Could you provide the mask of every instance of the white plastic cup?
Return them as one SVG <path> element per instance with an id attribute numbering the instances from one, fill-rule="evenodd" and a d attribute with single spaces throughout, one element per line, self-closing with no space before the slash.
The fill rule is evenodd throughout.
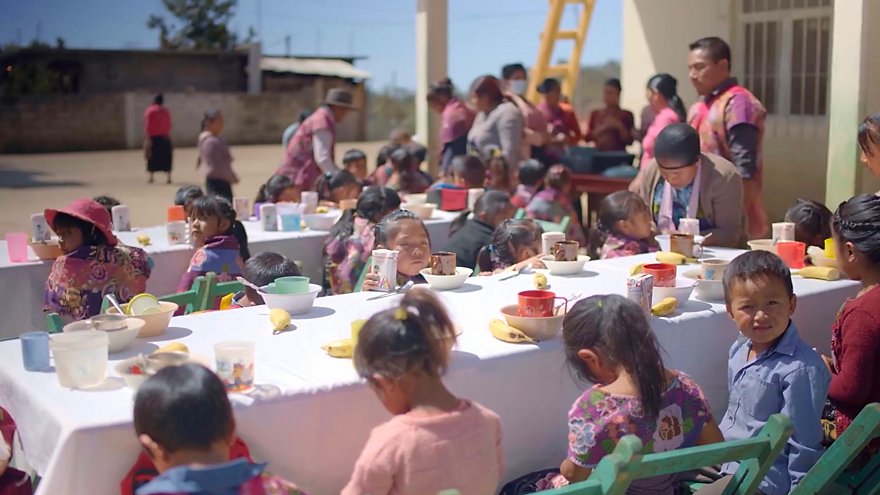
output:
<path id="1" fill-rule="evenodd" d="M 64 387 L 75 388 L 81 388 L 95 386 L 104 382 L 107 373 L 109 338 L 105 331 L 80 331 L 51 335 L 49 345 L 54 357 L 56 374 L 60 385 Z"/>
<path id="2" fill-rule="evenodd" d="M 260 221 L 264 231 L 278 231 L 278 221 L 276 205 L 271 203 L 265 203 L 260 205 L 259 211 Z"/>
<path id="3" fill-rule="evenodd" d="M 304 206 L 304 213 L 308 214 L 316 212 L 319 200 L 318 192 L 312 191 L 302 191 L 301 194 L 301 202 Z"/>
<path id="4" fill-rule="evenodd" d="M 679 224 L 678 233 L 694 235 L 695 236 L 700 235 L 700 231 L 699 220 L 695 218 L 680 218 Z"/>
<path id="5" fill-rule="evenodd" d="M 542 255 L 555 255 L 555 246 L 554 248 L 556 242 L 565 241 L 566 237 L 565 233 L 559 232 L 546 232 L 542 234 Z"/>
<path id="6" fill-rule="evenodd" d="M 117 205 L 111 208 L 111 213 L 113 226 L 113 230 L 124 232 L 127 231 L 131 231 L 130 213 L 127 205 Z"/>
<path id="7" fill-rule="evenodd" d="M 772 240 L 774 245 L 781 241 L 795 241 L 795 224 L 791 222 L 777 222 L 772 224 Z"/>
<path id="8" fill-rule="evenodd" d="M 254 383 L 254 368 L 255 360 L 254 343 L 247 341 L 228 341 L 215 344 L 216 372 L 229 392 L 241 392 L 251 389 Z"/>
<path id="9" fill-rule="evenodd" d="M 251 215 L 250 200 L 246 197 L 235 197 L 233 200 L 234 209 L 236 213 L 237 220 L 242 221 L 248 220 Z"/>
<path id="10" fill-rule="evenodd" d="M 467 210 L 474 211 L 476 203 L 481 196 L 485 193 L 485 188 L 469 188 L 467 196 Z"/>
<path id="11" fill-rule="evenodd" d="M 48 241 L 51 236 L 51 231 L 43 213 L 31 214 L 31 242 L 41 242 Z"/>
<path id="12" fill-rule="evenodd" d="M 167 240 L 169 245 L 183 244 L 187 242 L 187 224 L 183 221 L 174 221 L 166 223 L 167 235 Z"/>

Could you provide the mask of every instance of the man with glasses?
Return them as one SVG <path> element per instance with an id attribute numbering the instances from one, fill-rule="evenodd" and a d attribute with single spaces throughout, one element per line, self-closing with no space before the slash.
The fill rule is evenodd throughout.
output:
<path id="1" fill-rule="evenodd" d="M 733 164 L 720 156 L 700 151 L 700 135 L 691 127 L 683 122 L 666 127 L 658 136 L 655 143 L 655 157 L 648 164 L 639 194 L 649 206 L 654 220 L 662 233 L 676 232 L 681 218 L 695 218 L 699 220 L 701 235 L 713 235 L 703 243 L 707 246 L 740 247 L 745 243 L 745 219 L 743 211 L 743 182 Z"/>

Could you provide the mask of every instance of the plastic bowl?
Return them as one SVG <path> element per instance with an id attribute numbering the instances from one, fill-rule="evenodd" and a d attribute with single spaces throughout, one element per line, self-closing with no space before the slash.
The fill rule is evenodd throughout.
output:
<path id="1" fill-rule="evenodd" d="M 694 280 L 686 279 L 675 279 L 675 287 L 653 287 L 653 293 L 652 304 L 656 304 L 668 297 L 674 297 L 677 302 L 677 306 L 680 307 L 686 303 L 694 289 L 696 283 Z"/>
<path id="2" fill-rule="evenodd" d="M 144 320 L 137 318 L 126 318 L 125 323 L 126 327 L 120 329 L 108 330 L 98 330 L 87 320 L 78 321 L 65 325 L 62 330 L 67 333 L 82 331 L 101 331 L 106 333 L 108 337 L 108 353 L 112 354 L 120 351 L 128 347 L 135 339 L 141 329 L 145 324 Z"/>
<path id="3" fill-rule="evenodd" d="M 40 260 L 53 260 L 62 255 L 62 252 L 58 241 L 53 239 L 48 241 L 30 243 L 29 246 Z"/>
<path id="4" fill-rule="evenodd" d="M 693 270 L 682 273 L 683 276 L 696 282 L 694 289 L 695 297 L 704 301 L 719 302 L 724 301 L 724 295 L 723 282 L 720 280 L 712 280 L 702 279 L 700 270 Z"/>
<path id="5" fill-rule="evenodd" d="M 554 256 L 545 256 L 540 259 L 547 267 L 552 275 L 571 275 L 576 274 L 582 271 L 585 263 L 591 259 L 589 256 L 583 255 L 579 255 L 577 261 L 555 261 Z"/>
<path id="6" fill-rule="evenodd" d="M 838 268 L 838 263 L 836 258 L 829 258 L 825 256 L 817 254 L 814 254 L 810 256 L 812 262 L 815 266 L 835 268 Z"/>
<path id="7" fill-rule="evenodd" d="M 89 387 L 101 384 L 106 378 L 108 359 L 108 344 L 109 340 L 106 332 L 100 332 L 96 330 L 74 331 L 51 335 L 49 345 L 53 355 L 57 378 L 61 387 L 80 388 Z"/>
<path id="8" fill-rule="evenodd" d="M 141 338 L 158 336 L 163 334 L 170 323 L 172 317 L 178 309 L 177 303 L 159 301 L 161 311 L 157 313 L 138 315 L 133 316 L 146 322 L 141 329 L 137 336 Z M 112 314 L 119 314 L 115 307 L 110 306 L 105 313 Z"/>
<path id="9" fill-rule="evenodd" d="M 423 193 L 421 194 L 409 194 L 405 196 L 406 203 L 414 205 L 422 205 L 426 203 L 427 199 L 427 194 Z"/>
<path id="10" fill-rule="evenodd" d="M 315 213 L 303 215 L 303 218 L 308 228 L 317 231 L 329 231 L 340 217 L 338 210 L 326 213 Z"/>
<path id="11" fill-rule="evenodd" d="M 423 269 L 419 272 L 425 279 L 431 288 L 438 290 L 452 290 L 463 286 L 468 277 L 470 277 L 473 271 L 471 268 L 461 267 L 456 267 L 456 273 L 453 275 L 433 275 L 430 268 Z"/>
<path id="12" fill-rule="evenodd" d="M 754 251 L 767 251 L 776 254 L 777 250 L 773 243 L 772 239 L 757 239 L 746 242 L 750 249 Z"/>
<path id="13" fill-rule="evenodd" d="M 554 338 L 558 335 L 562 328 L 562 324 L 565 316 L 564 312 L 555 316 L 547 317 L 522 317 L 518 315 L 518 305 L 515 304 L 502 307 L 501 312 L 509 326 L 516 328 L 531 338 L 538 341 L 549 340 Z"/>
<path id="14" fill-rule="evenodd" d="M 123 378 L 127 386 L 136 391 L 151 375 L 147 371 L 141 356 L 136 356 L 117 363 L 114 367 L 114 369 L 119 376 Z M 139 368 L 140 373 L 134 373 L 132 369 L 135 367 Z"/>
<path id="15" fill-rule="evenodd" d="M 266 291 L 271 290 L 269 285 L 261 287 L 260 295 L 262 296 L 266 306 L 270 309 L 280 308 L 285 310 L 291 314 L 300 314 L 308 312 L 312 307 L 316 298 L 323 288 L 319 285 L 315 284 L 309 284 L 308 292 L 296 294 L 277 294 Z"/>
<path id="16" fill-rule="evenodd" d="M 436 205 L 429 203 L 421 204 L 409 203 L 405 203 L 401 205 L 401 209 L 409 211 L 413 213 L 421 219 L 426 220 L 432 218 Z"/>

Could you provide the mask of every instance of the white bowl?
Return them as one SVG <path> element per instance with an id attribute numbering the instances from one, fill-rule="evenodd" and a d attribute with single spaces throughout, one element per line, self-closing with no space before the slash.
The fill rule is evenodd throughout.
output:
<path id="1" fill-rule="evenodd" d="M 687 278 L 696 281 L 696 285 L 694 288 L 695 297 L 701 300 L 715 302 L 724 302 L 724 296 L 723 282 L 720 280 L 714 280 L 702 279 L 700 270 L 691 270 L 681 274 Z"/>
<path id="2" fill-rule="evenodd" d="M 695 287 L 696 283 L 694 280 L 690 280 L 676 279 L 674 287 L 653 287 L 653 293 L 652 304 L 656 304 L 668 297 L 674 297 L 677 302 L 677 307 L 681 307 L 686 303 Z"/>
<path id="3" fill-rule="evenodd" d="M 814 254 L 810 256 L 812 262 L 815 266 L 835 268 L 839 268 L 838 263 L 836 258 L 829 258 L 821 254 Z"/>
<path id="4" fill-rule="evenodd" d="M 317 231 L 329 231 L 340 217 L 339 211 L 332 211 L 327 213 L 312 213 L 303 215 L 304 220 L 309 229 Z"/>
<path id="5" fill-rule="evenodd" d="M 105 331 L 108 336 L 108 353 L 110 354 L 118 352 L 128 347 L 138 335 L 139 331 L 143 328 L 145 324 L 144 320 L 137 318 L 125 318 L 127 328 Z M 63 332 L 90 331 L 102 331 L 104 330 L 97 330 L 86 320 L 69 323 L 62 328 Z"/>
<path id="6" fill-rule="evenodd" d="M 269 309 L 281 308 L 292 314 L 298 314 L 307 313 L 312 307 L 319 293 L 323 290 L 322 286 L 315 284 L 309 284 L 309 289 L 306 293 L 292 294 L 274 294 L 265 292 L 269 285 L 261 287 L 260 294 Z"/>
<path id="7" fill-rule="evenodd" d="M 661 251 L 671 251 L 671 243 L 669 234 L 660 234 L 654 236 L 655 239 L 659 246 Z M 699 235 L 694 235 L 694 245 L 700 245 L 704 242 L 705 236 Z"/>
<path id="8" fill-rule="evenodd" d="M 403 203 L 400 208 L 411 212 L 423 220 L 426 220 L 431 218 L 436 207 L 436 205 L 429 203 L 422 204 L 410 203 Z"/>
<path id="9" fill-rule="evenodd" d="M 756 239 L 747 242 L 750 250 L 757 251 L 767 251 L 776 254 L 777 252 L 776 248 L 773 244 L 772 239 Z"/>
<path id="10" fill-rule="evenodd" d="M 414 205 L 421 205 L 426 203 L 427 199 L 427 193 L 423 193 L 421 194 L 407 194 L 404 199 L 405 199 L 406 203 Z"/>
<path id="11" fill-rule="evenodd" d="M 431 288 L 438 290 L 452 290 L 463 286 L 468 277 L 470 277 L 473 271 L 471 268 L 463 267 L 456 267 L 456 273 L 453 275 L 433 275 L 430 268 L 423 269 L 419 272 L 425 279 Z"/>
<path id="12" fill-rule="evenodd" d="M 576 274 L 582 271 L 584 266 L 591 258 L 585 255 L 579 255 L 577 261 L 555 261 L 554 256 L 545 256 L 540 259 L 547 267 L 552 275 L 571 275 Z"/>
<path id="13" fill-rule="evenodd" d="M 114 366 L 116 373 L 123 378 L 127 385 L 134 390 L 136 390 L 152 375 L 147 372 L 141 356 L 136 356 L 131 358 L 121 361 Z M 131 372 L 132 366 L 139 366 L 141 373 L 136 374 Z"/>
<path id="14" fill-rule="evenodd" d="M 141 315 L 135 317 L 142 320 L 146 323 L 141 329 L 138 335 L 141 338 L 158 336 L 163 334 L 167 328 L 173 315 L 178 309 L 178 305 L 171 302 L 159 301 L 161 312 Z M 111 306 L 104 312 L 108 314 L 119 314 L 115 307 Z"/>
<path id="15" fill-rule="evenodd" d="M 502 307 L 501 312 L 509 326 L 516 328 L 531 338 L 538 341 L 549 340 L 557 336 L 561 330 L 565 314 L 562 310 L 556 316 L 546 317 L 519 317 L 517 304 Z"/>

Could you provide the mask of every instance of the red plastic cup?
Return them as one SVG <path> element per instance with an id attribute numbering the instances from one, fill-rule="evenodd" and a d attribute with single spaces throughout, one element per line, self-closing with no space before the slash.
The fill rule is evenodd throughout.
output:
<path id="1" fill-rule="evenodd" d="M 167 213 L 167 222 L 182 221 L 186 221 L 186 215 L 184 206 L 180 205 L 176 205 L 168 208 Z"/>
<path id="2" fill-rule="evenodd" d="M 792 241 L 779 241 L 776 246 L 778 255 L 786 264 L 790 269 L 799 269 L 805 266 L 804 261 L 806 253 L 806 244 L 802 242 Z"/>
<path id="3" fill-rule="evenodd" d="M 548 317 L 553 316 L 554 302 L 557 299 L 562 299 L 567 305 L 567 299 L 555 295 L 554 292 L 542 290 L 526 290 L 518 293 L 518 314 L 522 317 Z"/>
<path id="4" fill-rule="evenodd" d="M 675 287 L 675 282 L 677 269 L 675 265 L 662 263 L 645 264 L 642 268 L 643 273 L 653 275 L 654 279 L 653 287 Z"/>

